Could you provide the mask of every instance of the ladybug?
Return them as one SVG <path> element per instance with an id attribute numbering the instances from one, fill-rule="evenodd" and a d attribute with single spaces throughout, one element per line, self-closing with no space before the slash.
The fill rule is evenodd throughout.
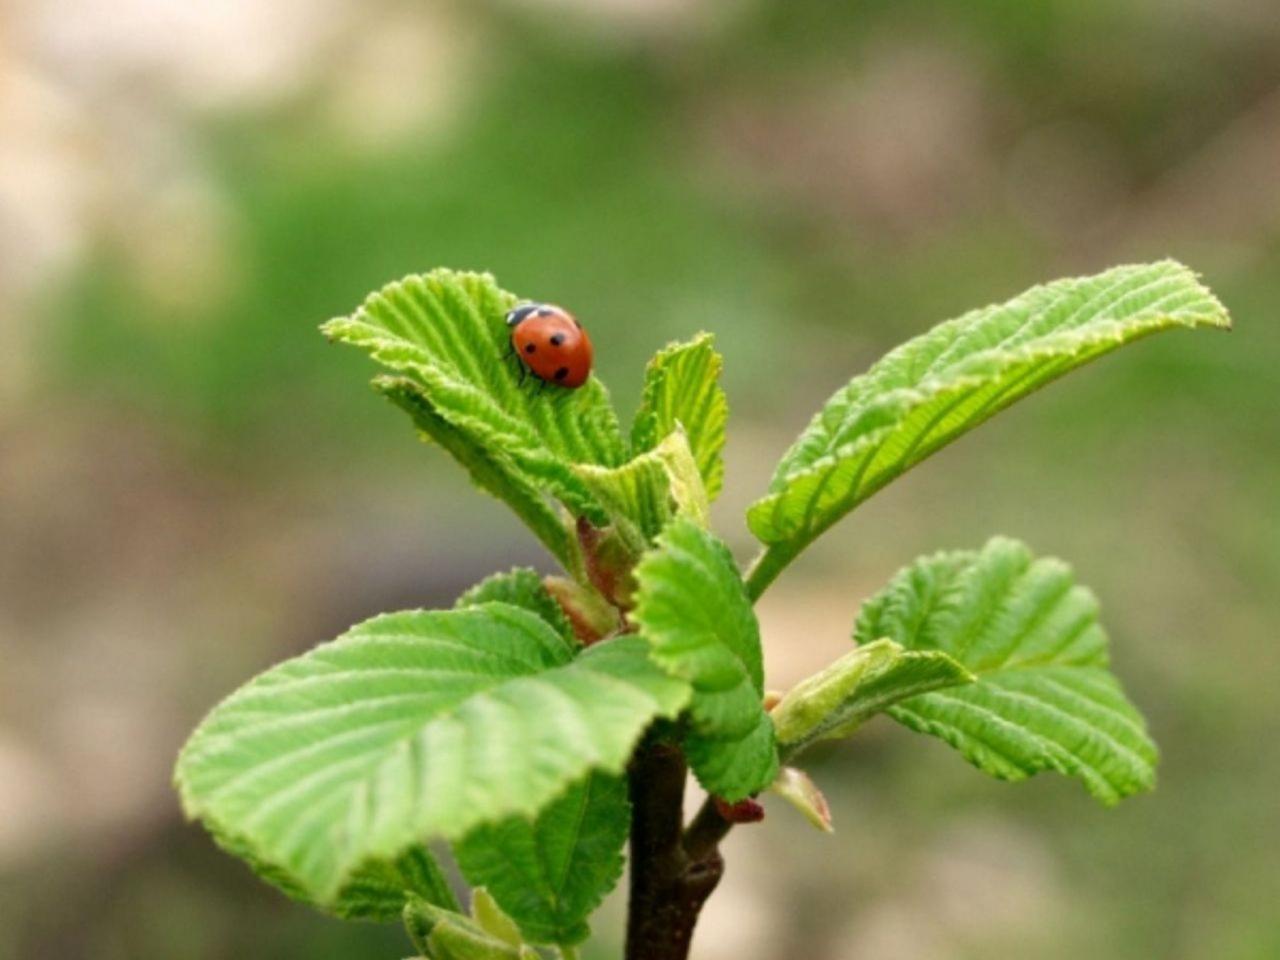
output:
<path id="1" fill-rule="evenodd" d="M 526 303 L 518 306 L 506 314 L 506 323 L 510 330 L 511 350 L 522 363 L 521 383 L 527 370 L 545 383 L 552 383 L 571 389 L 581 387 L 590 375 L 593 357 L 593 348 L 588 334 L 574 317 L 561 307 L 542 303 Z"/>

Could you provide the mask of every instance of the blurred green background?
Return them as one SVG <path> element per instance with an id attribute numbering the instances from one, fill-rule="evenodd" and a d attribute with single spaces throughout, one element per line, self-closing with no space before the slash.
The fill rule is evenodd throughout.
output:
<path id="1" fill-rule="evenodd" d="M 918 552 L 976 545 L 997 530 L 1069 559 L 1102 599 L 1118 668 L 1164 749 L 1159 790 L 1107 812 L 1059 777 L 1013 787 L 985 779 L 942 746 L 882 722 L 811 760 L 835 811 L 836 840 L 820 837 L 784 806 L 728 841 L 729 871 L 694 944 L 699 960 L 1054 960 L 1144 958 L 1255 960 L 1280 957 L 1280 330 L 1280 21 L 1274 0 L 945 0 L 936 3 L 811 0 L 208 0 L 12 0 L 0 5 L 0 958 L 399 958 L 410 951 L 398 929 L 337 923 L 289 903 L 181 821 L 167 778 L 177 746 L 204 710 L 253 672 L 388 607 L 444 604 L 490 570 L 542 559 L 533 540 L 363 384 L 372 371 L 356 352 L 328 348 L 314 328 L 387 280 L 436 265 L 487 269 L 518 294 L 566 303 L 591 327 L 599 369 L 625 416 L 635 408 L 644 359 L 668 340 L 704 327 L 718 335 L 733 413 L 720 527 L 744 560 L 752 551 L 741 510 L 764 489 L 772 463 L 826 395 L 894 344 L 939 320 L 1052 277 L 1173 254 L 1201 270 L 1237 320 L 1231 336 L 1169 334 L 1126 350 L 1007 413 L 873 499 L 789 570 L 762 603 L 771 686 L 782 688 L 845 649 L 858 602 Z M 614 894 L 586 956 L 618 956 L 622 899 Z"/>

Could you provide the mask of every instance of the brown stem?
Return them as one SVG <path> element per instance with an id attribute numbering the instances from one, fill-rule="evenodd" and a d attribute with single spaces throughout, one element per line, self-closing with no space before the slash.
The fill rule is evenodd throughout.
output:
<path id="1" fill-rule="evenodd" d="M 683 845 L 686 854 L 690 859 L 697 860 L 716 852 L 719 844 L 732 828 L 733 824 L 721 815 L 712 797 L 708 797 L 684 834 Z"/>
<path id="2" fill-rule="evenodd" d="M 716 829 L 701 828 L 692 847 L 684 833 L 682 808 L 687 767 L 678 747 L 666 744 L 650 744 L 639 750 L 630 770 L 630 792 L 633 808 L 630 846 L 631 877 L 625 960 L 687 960 L 693 931 L 702 906 L 721 880 L 724 865 L 717 846 L 727 828 L 712 840 Z"/>

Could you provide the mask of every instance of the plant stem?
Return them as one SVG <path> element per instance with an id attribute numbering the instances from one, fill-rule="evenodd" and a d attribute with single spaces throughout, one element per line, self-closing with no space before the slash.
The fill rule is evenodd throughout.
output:
<path id="1" fill-rule="evenodd" d="M 716 852 L 719 844 L 732 828 L 733 824 L 721 816 L 712 798 L 708 797 L 685 832 L 682 843 L 686 854 L 690 859 L 696 861 L 704 858 Z"/>
<path id="2" fill-rule="evenodd" d="M 764 548 L 753 560 L 745 577 L 747 592 L 752 603 L 758 600 L 765 590 L 795 556 L 796 551 L 792 549 L 785 549 L 782 545 L 774 544 Z"/>
<path id="3" fill-rule="evenodd" d="M 631 876 L 625 960 L 687 960 L 693 932 L 701 908 L 721 879 L 723 863 L 714 830 L 699 830 L 699 842 L 689 847 L 683 827 L 683 799 L 687 768 L 679 748 L 669 744 L 651 743 L 639 749 L 630 769 L 630 795 L 633 808 L 630 847 Z"/>

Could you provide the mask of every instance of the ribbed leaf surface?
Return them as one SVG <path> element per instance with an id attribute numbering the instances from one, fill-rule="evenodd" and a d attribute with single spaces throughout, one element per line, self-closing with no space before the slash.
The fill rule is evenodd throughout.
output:
<path id="1" fill-rule="evenodd" d="M 672 673 L 692 683 L 691 729 L 684 746 L 691 765 L 705 789 L 733 802 L 768 786 L 777 774 L 778 759 L 773 725 L 762 707 L 763 669 L 758 625 L 731 553 L 719 539 L 688 518 L 677 518 L 668 525 L 654 549 L 645 555 L 635 572 L 639 586 L 632 618 L 651 647 L 653 659 Z"/>
<path id="2" fill-rule="evenodd" d="M 631 435 L 633 454 L 653 448 L 679 424 L 683 425 L 709 499 L 715 501 L 723 484 L 723 451 L 728 413 L 727 401 L 719 382 L 723 361 L 714 348 L 714 336 L 702 332 L 688 343 L 672 343 L 654 356 L 647 368 L 641 404 L 634 420 Z"/>
<path id="3" fill-rule="evenodd" d="M 884 636 L 911 650 L 942 650 L 978 677 L 977 683 L 927 693 L 890 707 L 889 714 L 912 729 L 942 738 L 983 771 L 1004 779 L 1019 780 L 1046 769 L 1079 778 L 1096 798 L 1108 804 L 1153 785 L 1157 754 L 1142 719 L 1108 669 L 1107 637 L 1097 620 L 1097 601 L 1087 589 L 1075 584 L 1069 567 L 1055 559 L 1033 559 L 1027 547 L 1014 541 L 996 537 L 981 550 L 944 553 L 921 559 L 899 573 L 887 588 L 862 607 L 854 634 L 861 644 Z"/>
<path id="4" fill-rule="evenodd" d="M 583 941 L 589 932 L 585 920 L 619 880 L 623 866 L 622 850 L 630 827 L 630 809 L 625 778 L 597 772 L 542 810 L 534 820 L 516 817 L 475 829 L 454 850 L 463 873 L 474 886 L 485 886 L 507 914 L 517 921 L 526 939 L 534 943 L 571 944 Z"/>
<path id="5" fill-rule="evenodd" d="M 628 832 L 630 811 L 623 777 L 595 772 L 530 819 L 518 816 L 476 828 L 454 847 L 455 856 L 470 884 L 484 888 L 521 927 L 527 940 L 544 943 L 578 943 L 587 936 L 586 918 L 621 877 L 622 849 Z M 498 601 L 521 607 L 541 617 L 570 642 L 577 643 L 570 622 L 534 570 L 523 568 L 489 577 L 459 597 L 458 607 Z"/>
<path id="6" fill-rule="evenodd" d="M 686 515 L 704 527 L 709 523 L 709 505 L 702 479 L 683 430 L 677 426 L 660 444 L 620 466 L 611 468 L 588 466 L 575 467 L 575 472 L 603 508 L 626 545 L 637 555 L 649 547 L 675 513 Z"/>
<path id="7" fill-rule="evenodd" d="M 834 395 L 781 460 L 766 496 L 751 507 L 747 518 L 754 534 L 771 547 L 772 555 L 759 576 L 767 577 L 845 513 L 925 457 L 1010 404 L 1057 377 L 1132 340 L 1170 327 L 1229 327 L 1225 310 L 1189 269 L 1169 260 L 1157 264 L 1119 267 L 1093 277 L 1063 280 L 1034 288 L 1003 305 L 983 308 L 947 322 L 899 347 Z"/>
<path id="8" fill-rule="evenodd" d="M 329 321 L 322 330 L 332 339 L 360 347 L 385 366 L 407 377 L 422 393 L 431 409 L 476 448 L 513 470 L 535 489 L 550 490 L 578 513 L 592 513 L 596 509 L 568 468 L 573 462 L 614 465 L 625 459 L 626 447 L 605 388 L 595 377 L 574 391 L 553 386 L 541 387 L 529 377 L 521 387 L 518 360 L 502 360 L 510 342 L 504 316 L 518 298 L 498 288 L 491 275 L 440 270 L 408 277 L 372 294 L 352 316 Z"/>
<path id="9" fill-rule="evenodd" d="M 575 645 L 577 641 L 570 623 L 562 608 L 547 590 L 540 575 L 532 568 L 515 568 L 507 572 L 491 575 L 461 595 L 454 606 L 461 608 L 478 606 L 487 603 L 499 602 L 522 608 L 538 616 L 568 642 Z"/>
<path id="10" fill-rule="evenodd" d="M 444 873 L 432 854 L 419 844 L 394 859 L 368 862 L 344 884 L 332 911 L 345 918 L 390 921 L 400 920 L 407 898 L 411 895 L 449 909 L 457 909 L 457 902 Z"/>
<path id="11" fill-rule="evenodd" d="M 181 754 L 175 777 L 187 815 L 200 819 L 272 879 L 322 905 L 332 905 L 344 884 L 370 862 L 388 861 L 430 838 L 459 839 L 474 827 L 513 815 L 532 816 L 593 769 L 620 774 L 638 737 L 656 716 L 674 717 L 688 700 L 689 687 L 658 670 L 638 637 L 602 642 L 573 660 L 571 645 L 535 615 L 514 607 L 498 603 L 447 612 L 407 612 L 373 618 L 334 641 L 266 672 L 219 705 L 196 731 Z"/>
<path id="12" fill-rule="evenodd" d="M 630 552 L 636 556 L 650 544 L 672 515 L 670 481 L 667 469 L 661 458 L 650 451 L 618 467 L 611 468 L 591 467 L 577 467 L 575 471 L 586 487 L 602 506 L 610 522 Z"/>

